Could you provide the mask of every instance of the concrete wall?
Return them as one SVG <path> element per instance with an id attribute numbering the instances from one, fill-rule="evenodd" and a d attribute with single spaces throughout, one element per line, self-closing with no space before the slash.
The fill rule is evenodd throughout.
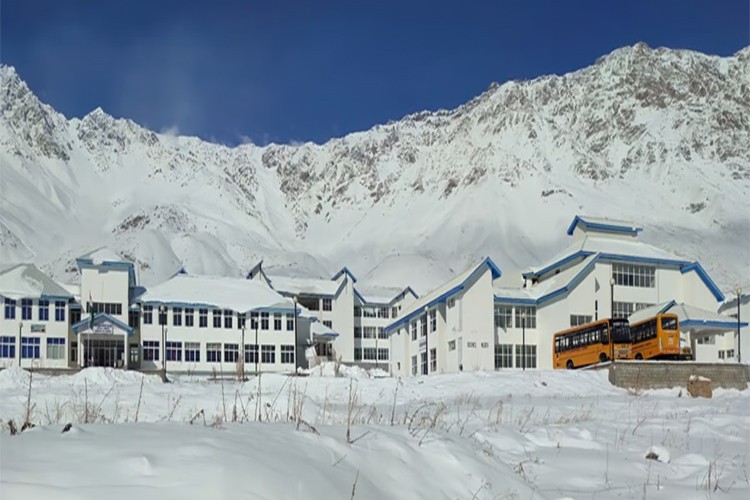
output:
<path id="1" fill-rule="evenodd" d="M 645 389 L 655 389 L 677 387 L 686 387 L 689 377 L 693 375 L 705 377 L 711 379 L 713 388 L 732 388 L 740 390 L 748 390 L 748 369 L 741 364 L 681 362 L 626 361 L 627 362 L 616 362 L 609 368 L 609 380 L 613 385 L 624 388 Z"/>

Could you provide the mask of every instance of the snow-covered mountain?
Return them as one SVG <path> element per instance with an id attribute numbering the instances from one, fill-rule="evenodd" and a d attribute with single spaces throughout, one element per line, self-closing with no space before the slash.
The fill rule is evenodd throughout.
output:
<path id="1" fill-rule="evenodd" d="M 480 96 L 453 110 L 426 111 L 321 144 L 226 147 L 195 138 L 154 133 L 126 119 L 114 119 L 99 108 L 81 119 L 69 119 L 39 101 L 11 66 L 0 67 L 0 225 L 2 261 L 34 260 L 63 280 L 71 279 L 72 258 L 103 244 L 138 263 L 143 283 L 161 281 L 183 264 L 189 272 L 239 276 L 259 260 L 274 273 L 330 274 L 345 264 L 365 281 L 389 285 L 413 284 L 422 293 L 483 255 L 490 255 L 515 282 L 519 270 L 543 261 L 566 245 L 565 229 L 574 216 L 581 213 L 635 220 L 645 228 L 641 238 L 689 259 L 699 259 L 724 289 L 750 280 L 750 47 L 726 59 L 683 50 L 655 49 L 639 44 L 614 51 L 589 67 L 569 74 L 493 85 Z"/>

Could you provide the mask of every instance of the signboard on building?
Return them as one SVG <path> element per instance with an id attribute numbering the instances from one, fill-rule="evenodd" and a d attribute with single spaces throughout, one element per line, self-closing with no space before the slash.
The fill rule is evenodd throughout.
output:
<path id="1" fill-rule="evenodd" d="M 109 322 L 101 322 L 93 326 L 92 333 L 97 334 L 114 334 L 114 325 Z"/>
<path id="2" fill-rule="evenodd" d="M 46 325 L 42 324 L 31 324 L 31 333 L 45 333 L 46 331 Z"/>

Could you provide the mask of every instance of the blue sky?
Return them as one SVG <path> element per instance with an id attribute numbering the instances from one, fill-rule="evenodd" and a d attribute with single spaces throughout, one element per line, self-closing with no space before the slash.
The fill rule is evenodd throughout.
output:
<path id="1" fill-rule="evenodd" d="M 226 144 L 310 141 L 320 142 L 425 109 L 454 108 L 482 92 L 492 83 L 571 71 L 588 65 L 615 48 L 643 41 L 650 45 L 693 49 L 712 54 L 731 55 L 748 43 L 750 15 L 747 0 L 707 1 L 539 1 L 491 2 L 457 1 L 367 2 L 203 1 L 104 2 L 3 0 L 0 18 L 0 61 L 15 66 L 37 96 L 68 116 L 82 116 L 99 106 L 116 117 L 127 117 L 154 130 L 173 130 Z"/>

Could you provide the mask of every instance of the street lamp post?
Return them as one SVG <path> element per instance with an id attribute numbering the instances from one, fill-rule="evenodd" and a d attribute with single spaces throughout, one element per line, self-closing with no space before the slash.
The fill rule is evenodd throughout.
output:
<path id="1" fill-rule="evenodd" d="M 241 336 L 241 343 L 240 354 L 239 352 L 241 366 L 240 371 L 240 381 L 245 381 L 245 343 L 244 345 L 245 339 L 246 315 L 243 315 L 242 319 Z M 238 319 L 239 321 L 239 314 Z"/>
<path id="2" fill-rule="evenodd" d="M 166 323 L 167 319 L 166 312 L 166 308 L 163 304 L 159 308 L 160 315 L 159 316 L 159 321 L 161 325 L 162 335 L 162 378 L 164 382 L 168 382 L 167 375 L 167 351 L 166 347 L 167 335 Z"/>
<path id="3" fill-rule="evenodd" d="M 425 333 L 425 352 L 427 361 L 426 366 L 426 370 L 425 375 L 429 375 L 430 367 L 430 363 L 429 336 L 428 320 L 429 316 L 429 307 L 425 305 L 424 311 L 425 315 L 424 320 L 423 332 Z M 377 358 L 377 351 L 376 356 Z"/>
<path id="4" fill-rule="evenodd" d="M 258 343 L 258 337 L 259 315 L 261 313 L 256 313 L 255 320 L 255 371 L 256 377 L 259 373 L 259 361 L 260 351 Z M 251 317 L 252 320 L 252 314 Z"/>
<path id="5" fill-rule="evenodd" d="M 525 307 L 521 309 L 522 329 L 522 368 L 525 372 L 526 364 L 526 348 L 525 335 L 526 315 L 526 311 Z"/>
<path id="6" fill-rule="evenodd" d="M 609 336 L 608 340 L 610 344 L 610 362 L 613 363 L 614 361 L 614 349 L 613 330 L 614 308 L 614 289 L 615 281 L 614 277 L 610 277 L 610 299 L 611 297 L 610 306 L 610 315 Z"/>
<path id="7" fill-rule="evenodd" d="M 22 346 L 22 334 L 23 322 L 19 320 L 18 346 L 17 344 L 18 352 L 18 366 L 21 367 L 21 362 L 22 358 L 21 354 Z"/>
<path id="8" fill-rule="evenodd" d="M 738 363 L 741 363 L 741 339 L 740 330 L 741 324 L 740 313 L 741 293 L 741 289 L 738 287 L 735 291 L 737 298 L 737 355 Z"/>

